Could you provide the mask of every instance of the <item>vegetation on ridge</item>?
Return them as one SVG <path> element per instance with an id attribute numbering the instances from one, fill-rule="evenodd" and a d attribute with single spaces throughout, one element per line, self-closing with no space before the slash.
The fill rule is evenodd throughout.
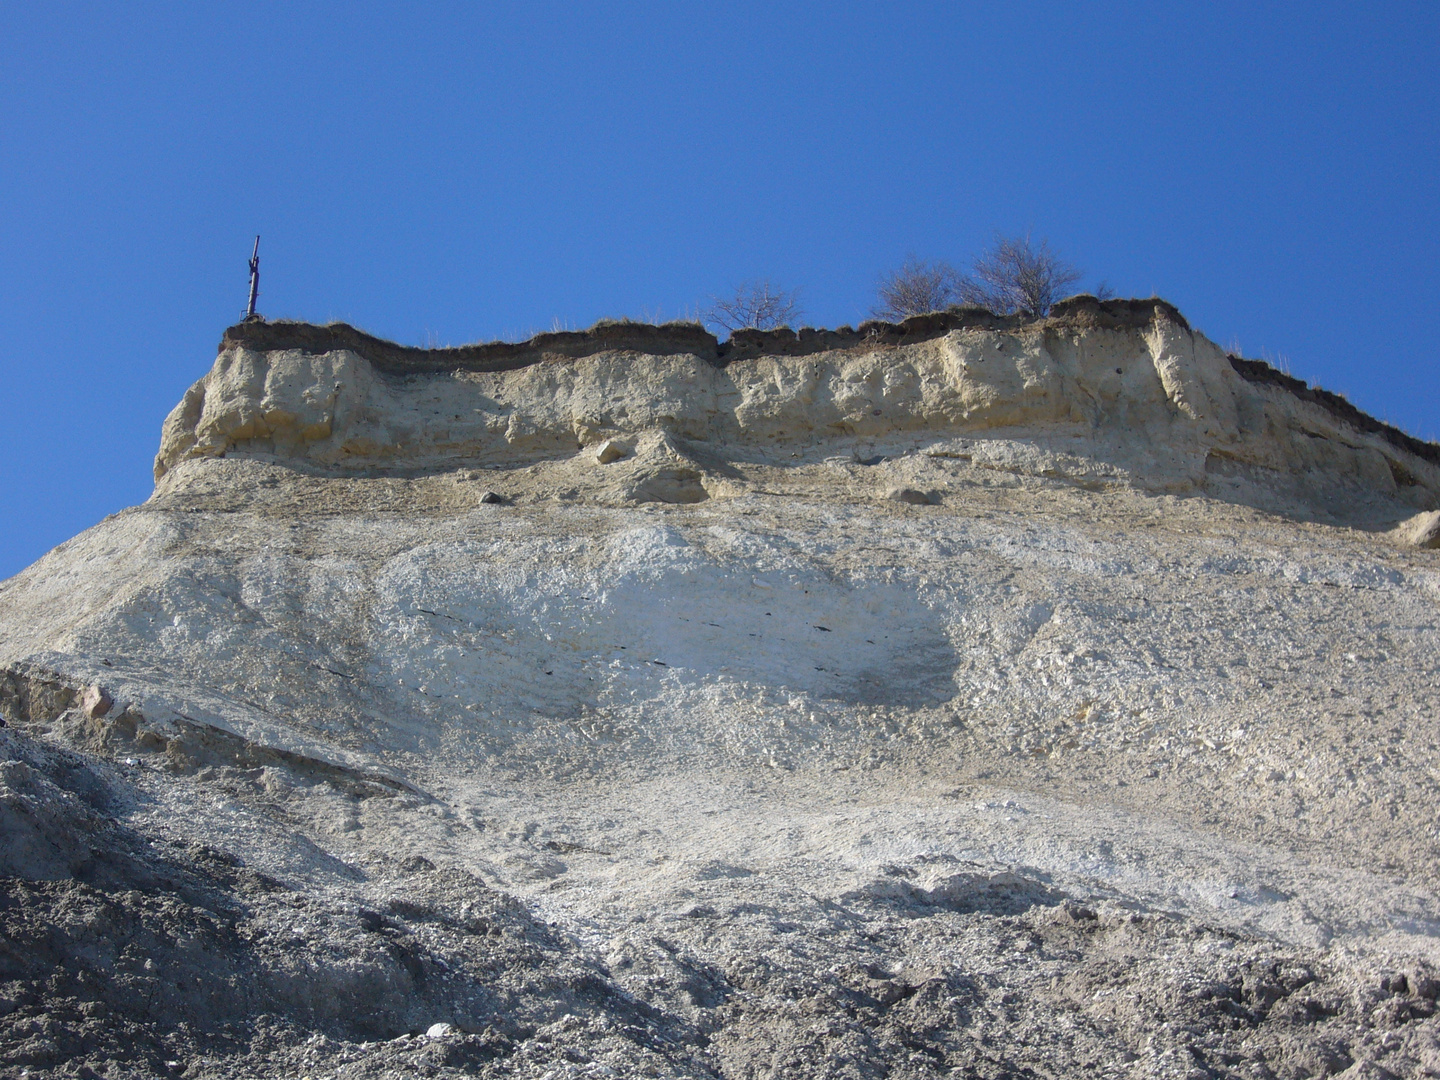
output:
<path id="1" fill-rule="evenodd" d="M 1044 238 L 1035 246 L 1029 235 L 1011 236 L 997 234 L 991 247 L 976 256 L 969 274 L 960 273 L 946 261 L 924 262 L 912 254 L 900 268 L 882 277 L 877 287 L 878 303 L 872 311 L 874 317 L 894 321 L 962 304 L 973 305 L 1001 315 L 1020 314 L 1038 318 L 1047 315 L 1055 303 L 1082 277 L 1081 271 L 1052 251 Z M 1109 289 L 1103 285 L 1098 290 L 1101 299 L 1109 299 Z"/>
<path id="2" fill-rule="evenodd" d="M 703 322 L 715 324 L 731 332 L 743 329 L 770 330 L 786 326 L 802 317 L 803 311 L 799 302 L 799 290 L 787 290 L 778 286 L 767 278 L 740 284 L 729 298 L 712 297 L 712 304 L 702 315 Z"/>

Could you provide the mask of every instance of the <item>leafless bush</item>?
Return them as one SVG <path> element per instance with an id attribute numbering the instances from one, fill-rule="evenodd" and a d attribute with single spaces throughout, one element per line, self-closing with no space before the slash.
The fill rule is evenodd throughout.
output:
<path id="1" fill-rule="evenodd" d="M 712 296 L 712 306 L 702 313 L 703 320 L 723 327 L 730 332 L 741 329 L 769 330 L 796 322 L 804 314 L 799 302 L 799 290 L 784 290 L 767 279 L 742 284 L 736 290 L 733 296 L 727 299 Z"/>
<path id="2" fill-rule="evenodd" d="M 997 235 L 993 246 L 976 258 L 971 274 L 960 277 L 956 294 L 962 302 L 981 306 L 1000 314 L 1020 313 L 1036 317 L 1046 316 L 1054 303 L 1065 295 L 1065 290 L 1081 278 L 1081 272 L 1049 249 L 1048 241 L 1042 240 L 1038 247 L 1032 245 L 1029 235 L 1017 238 Z"/>
<path id="3" fill-rule="evenodd" d="M 877 289 L 879 303 L 871 311 L 875 318 L 897 322 L 909 317 L 943 310 L 957 299 L 960 279 L 955 269 L 945 262 L 926 263 L 918 259 L 912 254 L 899 269 L 882 277 Z"/>

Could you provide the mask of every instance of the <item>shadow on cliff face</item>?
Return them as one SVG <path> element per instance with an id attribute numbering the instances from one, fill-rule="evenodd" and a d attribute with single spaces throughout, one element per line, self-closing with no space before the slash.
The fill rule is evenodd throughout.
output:
<path id="1" fill-rule="evenodd" d="M 954 651 L 933 614 L 908 586 L 881 582 L 837 581 L 803 570 L 756 573 L 741 568 L 711 564 L 696 566 L 674 565 L 620 579 L 606 590 L 600 607 L 607 624 L 631 628 L 638 650 L 693 678 L 724 678 L 794 691 L 849 704 L 889 704 L 914 707 L 938 704 L 953 696 Z"/>
<path id="2" fill-rule="evenodd" d="M 1382 475 L 1370 477 L 1321 472 L 1298 474 L 1254 466 L 1213 451 L 1205 458 L 1203 481 L 1195 494 L 1236 506 L 1243 506 L 1297 522 L 1339 525 L 1371 533 L 1390 532 L 1433 503 L 1415 477 L 1395 462 L 1384 462 Z"/>
<path id="3" fill-rule="evenodd" d="M 699 685 L 726 686 L 741 699 L 778 691 L 849 704 L 935 705 L 953 697 L 956 654 L 939 618 L 908 584 L 882 579 L 834 579 L 802 559 L 755 560 L 716 556 L 689 543 L 676 529 L 635 529 L 611 537 L 600 563 L 570 572 L 565 551 L 536 549 L 529 576 L 494 571 L 459 548 L 420 547 L 392 561 L 377 583 L 382 602 L 373 613 L 371 649 L 394 685 L 419 689 L 425 702 L 452 701 L 452 708 L 482 703 L 471 712 L 526 708 L 552 716 L 574 715 L 597 706 L 600 696 L 638 705 Z M 765 540 L 747 536 L 746 541 L 764 548 Z"/>
<path id="4" fill-rule="evenodd" d="M 983 913 L 1016 916 L 1036 907 L 1054 907 L 1066 900 L 1066 895 L 1038 877 L 1013 870 L 996 871 L 941 855 L 928 861 L 939 864 L 920 868 L 910 865 L 887 865 L 879 876 L 840 897 L 842 902 L 883 904 L 910 917 L 922 917 L 940 912 Z"/>

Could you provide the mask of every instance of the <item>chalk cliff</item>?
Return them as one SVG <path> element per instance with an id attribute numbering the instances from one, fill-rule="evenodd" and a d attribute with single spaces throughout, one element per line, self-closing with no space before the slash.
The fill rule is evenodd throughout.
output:
<path id="1" fill-rule="evenodd" d="M 1257 362 L 1228 357 L 1164 302 L 1077 302 L 1060 305 L 1051 319 L 1014 325 L 984 313 L 922 317 L 902 325 L 868 324 L 859 332 L 750 333 L 724 348 L 697 327 L 608 326 L 588 333 L 549 335 L 490 356 L 482 350 L 400 350 L 342 327 L 242 326 L 228 332 L 215 365 L 167 418 L 156 463 L 157 480 L 185 460 L 236 455 L 297 465 L 335 475 L 401 474 L 567 457 L 608 440 L 633 441 L 650 432 L 684 440 L 710 455 L 778 458 L 850 452 L 860 459 L 906 441 L 946 454 L 946 440 L 976 439 L 956 452 L 1044 475 L 1128 482 L 1143 488 L 1180 492 L 1208 491 L 1247 478 L 1287 490 L 1297 486 L 1324 501 L 1346 486 L 1430 508 L 1440 497 L 1440 446 L 1420 443 Z"/>
<path id="2" fill-rule="evenodd" d="M 835 331 L 742 333 L 722 344 L 698 327 L 626 324 L 457 350 L 409 350 L 343 326 L 249 323 L 227 330 L 215 363 L 165 421 L 151 500 L 106 519 L 0 586 L 0 1063 L 215 1078 L 233 1075 L 1075 1076 L 1440 1076 L 1440 668 L 1440 452 L 1262 364 L 1226 355 L 1165 302 L 1074 299 L 1032 323 L 971 310 Z"/>

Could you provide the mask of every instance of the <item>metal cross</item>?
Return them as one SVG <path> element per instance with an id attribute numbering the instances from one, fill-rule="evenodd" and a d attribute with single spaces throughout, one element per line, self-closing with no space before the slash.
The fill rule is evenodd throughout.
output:
<path id="1" fill-rule="evenodd" d="M 256 304 L 258 295 L 259 275 L 259 266 L 258 249 L 260 238 L 257 234 L 252 255 L 249 261 L 250 278 L 248 307 L 245 317 L 246 321 L 262 318 L 256 314 Z"/>

